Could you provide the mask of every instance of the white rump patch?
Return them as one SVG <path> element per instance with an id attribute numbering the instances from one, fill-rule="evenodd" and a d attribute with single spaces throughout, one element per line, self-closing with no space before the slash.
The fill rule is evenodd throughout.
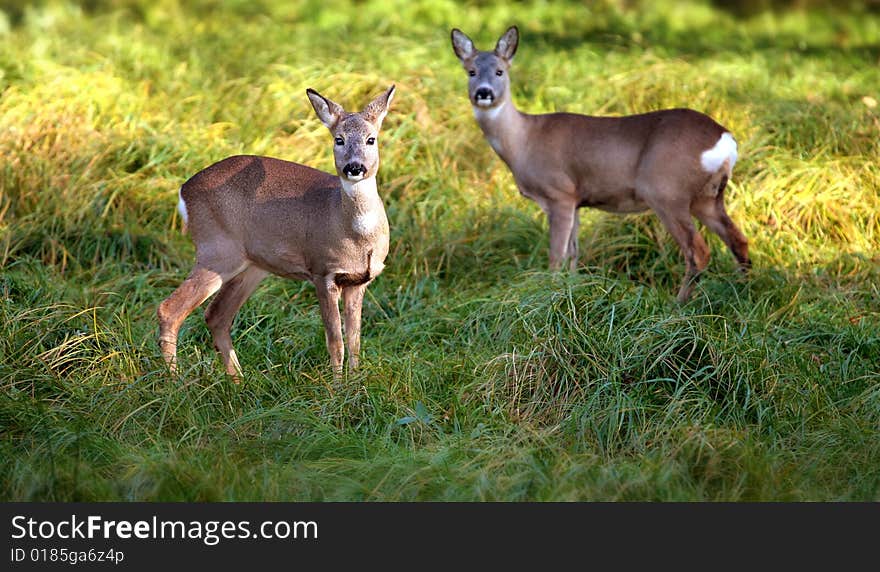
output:
<path id="1" fill-rule="evenodd" d="M 712 148 L 705 151 L 700 155 L 701 164 L 704 170 L 711 173 L 717 172 L 724 162 L 729 159 L 729 169 L 732 169 L 738 157 L 737 150 L 737 144 L 733 137 L 729 132 L 725 132 L 721 136 L 718 141 Z"/>
<path id="2" fill-rule="evenodd" d="M 375 212 L 367 212 L 356 217 L 352 223 L 352 227 L 355 232 L 361 235 L 368 235 L 378 226 L 379 220 L 379 215 Z"/>
<path id="3" fill-rule="evenodd" d="M 179 199 L 177 207 L 184 224 L 188 224 L 188 214 L 185 202 L 182 196 L 182 187 L 179 191 Z"/>

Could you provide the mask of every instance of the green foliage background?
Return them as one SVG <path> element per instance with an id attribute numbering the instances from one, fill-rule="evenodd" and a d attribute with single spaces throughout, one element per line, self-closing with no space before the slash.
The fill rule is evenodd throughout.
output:
<path id="1" fill-rule="evenodd" d="M 852 3 L 837 11 L 820 2 L 572 2 L 93 0 L 77 2 L 0 3 L 0 498 L 20 500 L 880 500 L 880 255 L 880 16 L 875 3 Z M 332 170 L 331 141 L 306 101 L 307 86 L 356 109 L 393 82 L 399 90 L 382 132 L 380 185 L 393 231 L 387 270 L 370 287 L 364 313 L 364 368 L 338 384 L 332 380 L 312 286 L 279 279 L 267 280 L 240 313 L 232 335 L 248 379 L 239 387 L 226 379 L 198 310 L 185 324 L 180 340 L 181 379 L 169 379 L 158 354 L 155 308 L 187 275 L 194 252 L 176 214 L 177 189 L 187 176 L 234 153 L 267 154 Z M 743 281 L 719 240 L 709 237 L 715 256 L 692 301 L 680 308 L 673 297 L 684 267 L 679 253 L 654 217 L 582 212 L 581 267 L 575 276 L 547 273 L 547 224 L 536 205 L 518 196 L 508 171 L 480 136 L 465 95 L 465 77 L 449 47 L 449 28 L 459 26 L 485 49 L 514 22 L 523 36 L 512 74 L 515 101 L 523 111 L 622 114 L 675 106 L 690 106 L 714 116 L 737 136 L 741 154 L 729 192 L 729 210 L 751 241 L 755 271 Z"/>

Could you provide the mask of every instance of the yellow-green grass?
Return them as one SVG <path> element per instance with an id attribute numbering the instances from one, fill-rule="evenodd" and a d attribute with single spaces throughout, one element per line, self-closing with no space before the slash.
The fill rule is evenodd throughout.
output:
<path id="1" fill-rule="evenodd" d="M 20 500 L 880 500 L 880 58 L 880 13 L 862 8 L 728 12 L 701 2 L 347 2 L 91 0 L 81 3 L 45 0 L 27 5 L 0 1 L 0 398 L 0 498 Z M 266 154 L 332 170 L 331 139 L 306 102 L 307 86 L 356 109 L 393 82 L 399 89 L 380 139 L 380 183 L 393 235 L 386 271 L 369 287 L 364 312 L 363 368 L 340 382 L 333 380 L 313 288 L 306 283 L 269 279 L 243 308 L 232 333 L 247 379 L 238 387 L 225 376 L 198 309 L 181 330 L 179 378 L 169 377 L 158 354 L 155 309 L 191 269 L 193 251 L 175 209 L 179 184 L 210 163 L 235 153 Z M 673 297 L 684 270 L 680 252 L 655 218 L 582 211 L 581 264 L 576 276 L 547 272 L 547 224 L 537 205 L 519 196 L 508 170 L 485 143 L 468 107 L 465 76 L 449 47 L 449 29 L 459 26 L 487 49 L 510 23 L 523 35 L 512 73 L 514 97 L 521 110 L 621 114 L 684 105 L 709 113 L 736 134 L 741 154 L 728 192 L 728 210 L 750 240 L 754 270 L 743 279 L 719 239 L 708 236 L 714 257 L 691 302 L 679 307 Z"/>

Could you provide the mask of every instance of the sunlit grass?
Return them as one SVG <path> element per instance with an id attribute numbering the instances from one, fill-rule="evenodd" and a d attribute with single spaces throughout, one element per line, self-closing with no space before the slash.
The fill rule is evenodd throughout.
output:
<path id="1" fill-rule="evenodd" d="M 14 500 L 880 500 L 880 116 L 880 14 L 788 11 L 734 15 L 705 3 L 543 2 L 250 2 L 106 0 L 0 3 L 0 387 L 0 492 Z M 328 136 L 306 101 L 309 86 L 354 109 L 394 82 L 399 90 L 382 132 L 380 186 L 393 232 L 386 272 L 369 287 L 364 312 L 364 368 L 340 384 L 332 379 L 314 292 L 307 283 L 268 279 L 241 311 L 232 334 L 247 377 L 240 387 L 226 379 L 199 310 L 184 325 L 180 338 L 181 381 L 167 377 L 157 350 L 155 308 L 186 277 L 194 252 L 174 208 L 179 185 L 199 169 L 233 153 L 266 154 L 333 170 Z M 749 238 L 755 270 L 744 280 L 719 240 L 709 236 L 713 259 L 691 302 L 680 307 L 673 298 L 684 267 L 677 247 L 654 217 L 582 212 L 581 268 L 575 277 L 547 273 L 547 224 L 537 205 L 518 196 L 507 168 L 483 141 L 465 98 L 465 78 L 449 47 L 449 28 L 460 27 L 485 49 L 513 22 L 523 36 L 512 72 L 515 102 L 523 111 L 621 114 L 682 105 L 708 112 L 735 133 L 742 152 L 728 191 L 728 210 Z"/>

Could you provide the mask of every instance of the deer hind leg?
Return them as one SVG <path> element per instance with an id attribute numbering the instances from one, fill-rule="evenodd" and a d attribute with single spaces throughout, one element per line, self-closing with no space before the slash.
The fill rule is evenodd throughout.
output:
<path id="1" fill-rule="evenodd" d="M 255 266 L 251 266 L 223 284 L 216 296 L 208 307 L 205 313 L 205 320 L 213 336 L 215 348 L 220 354 L 227 372 L 237 384 L 241 380 L 242 371 L 232 344 L 230 331 L 236 315 L 244 303 L 254 291 L 262 280 L 267 276 L 268 272 Z"/>
<path id="2" fill-rule="evenodd" d="M 344 307 L 344 329 L 346 345 L 349 357 L 348 360 L 349 370 L 352 371 L 358 368 L 359 364 L 360 340 L 362 308 L 364 294 L 366 289 L 366 284 L 362 285 L 345 287 L 342 291 L 342 296 Z"/>
<path id="3" fill-rule="evenodd" d="M 708 265 L 710 254 L 708 246 L 702 236 L 697 232 L 689 211 L 685 208 L 672 209 L 661 205 L 653 206 L 661 221 L 676 241 L 685 257 L 686 269 L 685 275 L 677 295 L 678 302 L 683 303 L 688 300 L 701 273 Z"/>
<path id="4" fill-rule="evenodd" d="M 692 212 L 706 227 L 719 236 L 731 251 L 738 262 L 741 271 L 745 272 L 752 266 L 748 253 L 748 242 L 746 238 L 729 217 L 724 206 L 723 197 L 724 184 L 721 184 L 718 193 L 714 198 L 705 198 L 694 202 L 691 208 Z"/>
<path id="5" fill-rule="evenodd" d="M 319 301 L 320 310 L 325 330 L 325 340 L 335 375 L 341 374 L 344 355 L 342 336 L 342 327 L 339 306 L 340 289 L 333 281 L 333 276 L 315 279 L 316 294 Z"/>
<path id="6" fill-rule="evenodd" d="M 188 277 L 170 296 L 161 303 L 157 311 L 160 328 L 159 343 L 164 360 L 173 374 L 176 370 L 176 353 L 178 332 L 185 318 L 215 292 L 221 288 L 223 280 L 220 274 L 205 267 L 197 265 Z"/>

